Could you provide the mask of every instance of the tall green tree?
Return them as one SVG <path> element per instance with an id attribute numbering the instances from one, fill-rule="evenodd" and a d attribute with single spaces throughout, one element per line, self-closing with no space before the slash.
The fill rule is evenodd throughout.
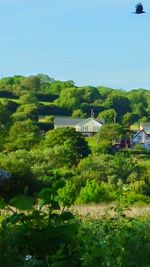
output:
<path id="1" fill-rule="evenodd" d="M 111 143 L 113 144 L 119 141 L 121 136 L 122 133 L 123 135 L 123 130 L 121 126 L 117 123 L 115 124 L 104 124 L 100 129 L 97 135 L 97 138 L 98 142 L 104 141 L 104 140 L 109 141 L 113 142 Z"/>
<path id="2" fill-rule="evenodd" d="M 39 90 L 40 86 L 40 79 L 36 76 L 31 76 L 24 78 L 21 82 L 21 86 L 26 89 L 31 90 L 37 90 L 35 91 Z"/>
<path id="3" fill-rule="evenodd" d="M 16 112 L 15 113 L 14 112 L 12 116 L 14 120 L 14 121 L 18 121 L 30 119 L 31 120 L 38 121 L 38 106 L 35 104 L 23 104 L 25 105 L 20 105 Z"/>
<path id="4" fill-rule="evenodd" d="M 101 111 L 98 115 L 98 119 L 103 120 L 104 120 L 105 123 L 114 123 L 116 120 L 117 113 L 116 112 L 114 109 L 110 109 L 106 110 L 102 112 Z"/>
<path id="5" fill-rule="evenodd" d="M 22 104 L 37 104 L 38 103 L 37 96 L 36 98 L 35 94 L 31 93 L 27 93 L 22 95 L 21 95 L 19 99 L 20 100 Z"/>
<path id="6" fill-rule="evenodd" d="M 81 90 L 78 90 L 77 88 L 71 87 L 73 88 L 66 88 L 62 90 L 60 94 L 59 99 L 58 99 L 54 102 L 60 106 L 60 107 L 65 108 L 72 110 L 80 108 L 80 103 L 81 105 L 80 101 L 82 98 L 82 94 Z"/>
<path id="7" fill-rule="evenodd" d="M 86 157 L 89 153 L 90 151 L 87 143 L 81 133 L 75 131 L 75 129 L 67 127 L 68 128 L 60 128 L 52 130 L 47 132 L 45 138 L 45 146 L 50 147 L 60 146 L 61 144 L 62 148 L 66 151 L 66 157 L 68 158 L 68 162 L 73 165 L 80 161 L 81 158 Z"/>
<path id="8" fill-rule="evenodd" d="M 86 112 L 85 114 L 81 109 L 77 109 L 73 111 L 72 116 L 74 118 L 86 118 L 87 116 Z"/>
<path id="9" fill-rule="evenodd" d="M 119 179 L 122 180 L 123 183 L 128 183 L 133 175 L 137 180 L 138 173 L 138 169 L 134 159 L 129 155 L 122 153 L 117 153 L 113 158 L 111 163 L 112 167 L 112 172 L 114 181 L 112 181 L 117 183 Z"/>
<path id="10" fill-rule="evenodd" d="M 116 121 L 119 121 L 124 114 L 131 111 L 131 104 L 129 99 L 128 98 L 128 97 L 121 93 L 111 92 L 113 93 L 109 94 L 105 102 L 104 103 L 104 107 L 111 109 L 113 109 L 117 112 L 117 116 L 118 120 Z"/>
<path id="11" fill-rule="evenodd" d="M 33 122 L 30 120 L 23 120 L 25 121 L 20 121 L 13 123 L 15 124 L 11 126 L 8 136 L 7 141 L 5 145 L 7 151 L 11 151 L 21 149 L 30 149 L 37 144 L 38 144 L 42 137 L 39 127 Z"/>
<path id="12" fill-rule="evenodd" d="M 87 103 L 92 103 L 96 100 L 100 98 L 100 94 L 97 88 L 96 87 L 88 86 L 87 87 L 79 88 L 79 90 L 83 91 L 82 95 L 83 97 L 83 101 Z"/>

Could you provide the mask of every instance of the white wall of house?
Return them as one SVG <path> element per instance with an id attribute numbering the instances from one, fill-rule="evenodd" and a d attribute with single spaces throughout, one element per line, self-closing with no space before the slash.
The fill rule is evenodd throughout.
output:
<path id="1" fill-rule="evenodd" d="M 86 120 L 85 121 L 81 123 L 76 126 L 76 130 L 83 133 L 85 132 L 86 133 L 97 133 L 101 127 L 102 125 L 102 124 L 91 118 L 92 119 Z"/>

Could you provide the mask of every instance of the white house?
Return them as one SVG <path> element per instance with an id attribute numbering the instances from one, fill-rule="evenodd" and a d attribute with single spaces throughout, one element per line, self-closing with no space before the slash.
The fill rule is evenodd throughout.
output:
<path id="1" fill-rule="evenodd" d="M 81 119 L 63 118 L 55 118 L 54 123 L 54 129 L 65 127 L 72 127 L 76 129 L 76 131 L 80 132 L 84 135 L 89 136 L 94 134 L 98 132 L 100 128 L 103 124 L 103 123 L 99 121 L 92 117 L 85 119 Z"/>
<path id="2" fill-rule="evenodd" d="M 143 147 L 144 148 L 148 150 L 150 149 L 150 134 L 149 134 L 146 132 L 144 131 L 146 130 L 142 129 L 136 133 L 133 137 L 132 140 L 132 144 L 141 144 Z"/>

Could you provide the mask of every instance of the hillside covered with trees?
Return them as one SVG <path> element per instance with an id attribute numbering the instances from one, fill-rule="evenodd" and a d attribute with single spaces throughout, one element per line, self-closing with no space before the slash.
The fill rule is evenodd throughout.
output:
<path id="1" fill-rule="evenodd" d="M 1 210 L 0 223 L 0 267 L 32 266 L 72 267 L 79 266 L 83 267 L 108 266 L 124 267 L 131 266 L 148 267 L 150 262 L 149 253 L 150 247 L 149 218 L 125 218 L 124 209 L 129 207 L 133 204 L 144 205 L 150 205 L 150 152 L 145 150 L 138 146 L 134 149 L 124 148 L 116 151 L 113 146 L 114 140 L 118 140 L 121 136 L 129 139 L 132 133 L 130 127 L 138 127 L 140 122 L 150 122 L 150 91 L 143 89 L 135 89 L 127 91 L 102 87 L 94 87 L 90 86 L 78 87 L 71 81 L 57 81 L 43 74 L 26 77 L 17 75 L 13 77 L 7 77 L 0 79 L 0 206 Z M 81 133 L 77 132 L 72 128 L 53 129 L 54 116 L 70 116 L 74 118 L 89 118 L 91 113 L 93 109 L 95 118 L 106 121 L 99 131 L 95 136 L 85 138 Z M 107 214 L 106 218 L 91 221 L 76 216 L 68 209 L 74 205 L 80 205 L 88 203 L 103 203 L 112 203 L 116 215 L 112 218 Z M 135 250 L 131 253 L 133 246 Z"/>
<path id="2" fill-rule="evenodd" d="M 72 202 L 82 203 L 106 201 L 114 201 L 116 198 L 116 191 L 119 186 L 127 188 L 128 194 L 133 202 L 138 201 L 144 201 L 149 202 L 149 151 L 142 150 L 139 146 L 135 149 L 123 149 L 119 151 L 114 150 L 113 144 L 118 141 L 120 137 L 129 139 L 132 133 L 130 125 L 138 124 L 140 122 L 149 121 L 150 97 L 150 93 L 148 90 L 140 89 L 127 92 L 103 87 L 76 87 L 72 81 L 56 81 L 46 75 L 39 74 L 39 75 L 27 77 L 20 76 L 8 77 L 0 79 L 0 168 L 3 182 L 3 173 L 7 173 L 10 178 L 5 181 L 8 186 L 2 185 L 1 193 L 6 199 L 23 193 L 26 186 L 28 194 L 34 194 L 48 183 L 48 186 L 57 183 L 62 196 L 64 190 L 74 189 L 73 198 Z M 85 118 L 90 116 L 91 108 L 94 112 L 96 118 L 105 120 L 105 122 L 100 131 L 93 137 L 85 138 L 78 132 L 71 128 L 63 128 L 54 130 L 53 125 L 54 117 L 67 115 L 72 117 Z M 14 179 L 16 181 L 9 184 Z M 71 195 L 69 201 L 71 204 Z"/>
<path id="3" fill-rule="evenodd" d="M 29 114 L 36 120 L 38 115 L 66 115 L 76 117 L 86 117 L 90 116 L 91 109 L 94 109 L 95 117 L 103 118 L 108 122 L 114 122 L 114 115 L 116 115 L 116 122 L 125 124 L 129 124 L 139 121 L 149 121 L 150 105 L 150 94 L 149 90 L 141 89 L 134 89 L 130 91 L 126 91 L 117 89 L 106 88 L 101 86 L 97 87 L 88 86 L 80 87 L 75 86 L 74 81 L 57 81 L 47 75 L 39 74 L 40 75 L 26 77 L 17 75 L 13 77 L 8 77 L 0 79 L 0 98 L 5 98 L 4 105 L 8 108 L 9 112 L 13 112 L 15 121 L 28 118 Z"/>

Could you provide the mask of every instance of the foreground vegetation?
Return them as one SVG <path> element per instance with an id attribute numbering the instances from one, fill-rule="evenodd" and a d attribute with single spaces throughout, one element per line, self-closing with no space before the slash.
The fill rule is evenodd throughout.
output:
<path id="1" fill-rule="evenodd" d="M 46 75 L 38 75 L 29 77 L 17 76 L 0 79 L 0 207 L 1 211 L 0 220 L 0 267 L 34 266 L 69 267 L 79 266 L 88 267 L 102 266 L 111 267 L 146 267 L 150 265 L 150 228 L 150 216 L 140 217 L 126 217 L 125 209 L 129 208 L 132 204 L 149 205 L 150 201 L 150 168 L 149 164 L 150 152 L 143 150 L 140 146 L 133 149 L 124 148 L 120 150 L 116 149 L 115 144 L 120 140 L 129 140 L 132 134 L 129 126 L 132 122 L 137 126 L 140 121 L 149 121 L 150 101 L 150 94 L 148 90 L 141 89 L 128 92 L 101 87 L 76 87 L 72 81 L 61 82 L 50 78 Z M 89 117 L 93 108 L 96 118 L 106 120 L 98 134 L 89 138 L 84 138 L 81 134 L 70 128 L 53 129 L 54 116 L 60 115 L 76 117 Z M 91 218 L 84 216 L 78 216 L 68 210 L 73 205 L 82 205 L 88 203 L 112 203 L 116 204 L 112 207 L 113 217 L 106 213 L 102 218 Z"/>
<path id="2" fill-rule="evenodd" d="M 45 190 L 34 199 L 34 203 L 32 198 L 21 196 L 12 199 L 7 204 L 1 201 L 1 206 L 3 213 L 5 210 L 5 215 L 1 215 L 0 240 L 0 261 L 1 267 L 39 266 L 43 267 L 48 266 L 72 267 L 77 266 L 89 267 L 100 266 L 114 266 L 119 267 L 138 266 L 148 267 L 150 262 L 150 217 L 139 217 L 129 218 L 124 215 L 125 207 L 118 197 L 118 203 L 114 208 L 115 215 L 112 217 L 107 213 L 101 218 L 91 220 L 89 217 L 76 217 L 70 212 L 62 209 L 61 211 L 53 193 L 50 194 Z"/>

